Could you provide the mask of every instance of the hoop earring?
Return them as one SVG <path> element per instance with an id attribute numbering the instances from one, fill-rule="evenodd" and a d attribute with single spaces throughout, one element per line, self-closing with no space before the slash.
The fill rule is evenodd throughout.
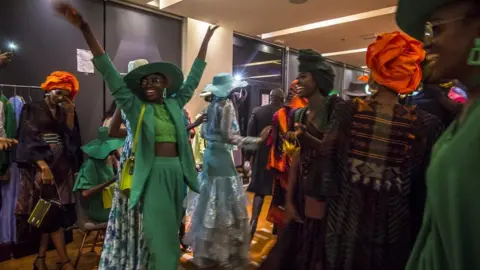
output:
<path id="1" fill-rule="evenodd" d="M 162 97 L 165 99 L 167 96 L 167 90 L 165 87 L 163 90 Z"/>
<path id="2" fill-rule="evenodd" d="M 480 38 L 476 38 L 475 41 L 475 47 L 471 49 L 468 60 L 468 65 L 475 66 L 480 66 Z"/>

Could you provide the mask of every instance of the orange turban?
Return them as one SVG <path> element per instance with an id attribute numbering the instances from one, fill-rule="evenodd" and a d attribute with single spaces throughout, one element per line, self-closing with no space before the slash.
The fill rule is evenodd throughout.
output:
<path id="1" fill-rule="evenodd" d="M 366 83 L 370 82 L 369 81 L 369 76 L 367 75 L 363 75 L 359 77 L 358 76 L 357 80 L 362 81 Z"/>
<path id="2" fill-rule="evenodd" d="M 79 83 L 76 77 L 72 74 L 68 72 L 60 71 L 55 71 L 48 76 L 46 80 L 40 87 L 45 91 L 49 91 L 57 89 L 68 90 L 70 93 L 69 97 L 72 101 L 74 99 L 79 90 Z"/>
<path id="3" fill-rule="evenodd" d="M 368 47 L 366 58 L 367 65 L 371 72 L 373 79 L 379 84 L 389 88 L 400 94 L 408 94 L 416 90 L 422 79 L 422 73 L 421 64 L 425 58 L 425 54 L 422 43 L 399 31 L 383 34 L 377 37 L 376 41 Z"/>

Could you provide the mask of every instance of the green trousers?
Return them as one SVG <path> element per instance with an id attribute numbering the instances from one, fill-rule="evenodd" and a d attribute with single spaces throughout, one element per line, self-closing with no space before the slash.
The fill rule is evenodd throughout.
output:
<path id="1" fill-rule="evenodd" d="M 150 176 L 146 185 L 144 194 L 143 215 L 145 236 L 150 255 L 148 266 L 148 270 L 176 270 L 178 265 L 180 254 L 178 231 L 182 218 L 183 211 L 184 185 L 183 175 L 180 161 L 178 157 L 156 157 L 152 169 Z"/>

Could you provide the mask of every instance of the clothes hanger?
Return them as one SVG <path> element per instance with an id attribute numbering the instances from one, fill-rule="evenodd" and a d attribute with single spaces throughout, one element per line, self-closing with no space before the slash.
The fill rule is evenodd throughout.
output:
<path id="1" fill-rule="evenodd" d="M 31 95 L 31 88 L 28 88 L 28 94 L 29 102 L 33 102 Z"/>

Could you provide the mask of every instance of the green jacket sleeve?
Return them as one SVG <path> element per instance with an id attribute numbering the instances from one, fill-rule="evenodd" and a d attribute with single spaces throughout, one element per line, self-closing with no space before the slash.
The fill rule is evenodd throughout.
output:
<path id="1" fill-rule="evenodd" d="M 122 77 L 113 64 L 111 60 L 107 54 L 105 54 L 100 56 L 94 57 L 93 62 L 97 70 L 101 73 L 106 84 L 116 101 L 117 106 L 124 112 L 126 116 L 129 121 L 135 121 L 139 117 L 142 104 L 142 102 L 126 85 Z"/>
<path id="2" fill-rule="evenodd" d="M 177 93 L 175 97 L 182 108 L 192 97 L 196 88 L 197 88 L 202 77 L 206 64 L 205 62 L 197 58 L 194 62 L 187 78 Z"/>
<path id="3" fill-rule="evenodd" d="M 87 159 L 82 165 L 76 179 L 73 189 L 74 192 L 83 190 L 87 190 L 96 186 L 98 181 L 98 177 L 96 168 L 94 163 L 91 159 Z"/>

